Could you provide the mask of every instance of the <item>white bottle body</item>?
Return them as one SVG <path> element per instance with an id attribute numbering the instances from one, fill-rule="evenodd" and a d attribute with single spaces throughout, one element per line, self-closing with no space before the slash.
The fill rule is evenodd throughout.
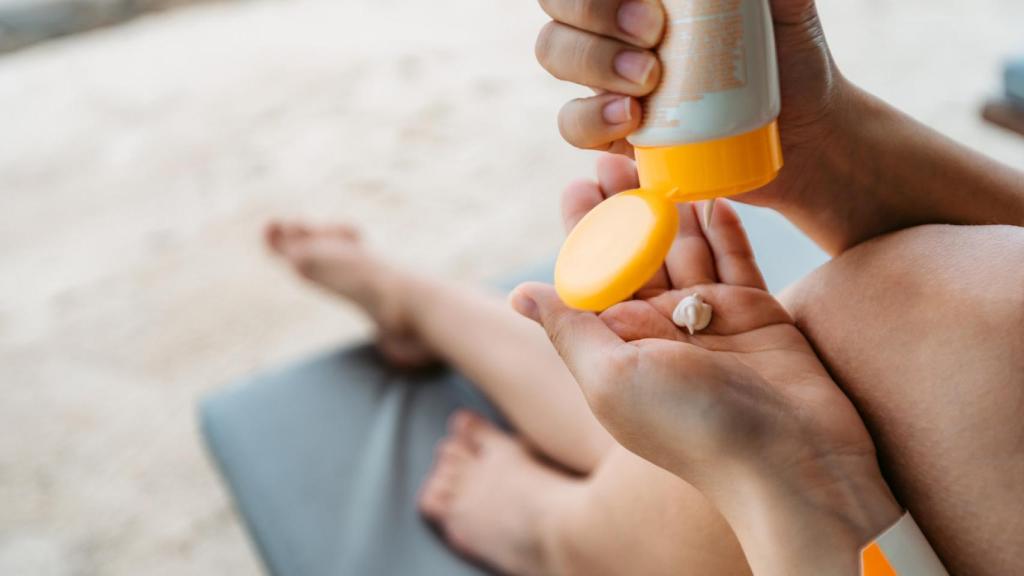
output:
<path id="1" fill-rule="evenodd" d="M 629 137 L 631 144 L 640 147 L 663 147 L 711 141 L 747 133 L 764 127 L 778 118 L 781 104 L 773 24 L 767 0 L 663 0 L 667 16 L 665 39 L 658 50 L 662 65 L 662 79 L 658 89 L 644 100 L 644 121 L 640 129 Z"/>

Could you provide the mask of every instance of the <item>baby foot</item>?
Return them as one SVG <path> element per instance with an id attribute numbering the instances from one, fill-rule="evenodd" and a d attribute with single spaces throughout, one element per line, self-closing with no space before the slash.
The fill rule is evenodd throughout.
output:
<path id="1" fill-rule="evenodd" d="M 439 525 L 450 545 L 462 554 L 485 563 L 504 574 L 529 576 L 552 573 L 552 561 L 545 536 L 552 512 L 578 487 L 577 481 L 542 464 L 531 455 L 523 444 L 479 417 L 467 412 L 460 412 L 451 417 L 448 437 L 439 444 L 434 467 L 421 492 L 419 506 L 424 516 Z"/>
<path id="2" fill-rule="evenodd" d="M 272 251 L 287 261 L 301 276 L 319 286 L 352 301 L 364 310 L 378 326 L 378 346 L 381 352 L 390 362 L 403 367 L 416 367 L 430 363 L 434 358 L 430 349 L 416 333 L 407 306 L 408 298 L 402 288 L 408 284 L 402 275 L 364 248 L 354 227 L 343 225 L 313 226 L 297 223 L 274 222 L 267 226 L 265 233 L 266 242 Z"/>

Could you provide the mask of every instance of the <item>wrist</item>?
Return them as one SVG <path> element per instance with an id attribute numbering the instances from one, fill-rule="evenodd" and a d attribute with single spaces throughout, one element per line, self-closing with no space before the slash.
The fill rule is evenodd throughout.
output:
<path id="1" fill-rule="evenodd" d="M 795 467 L 784 471 L 758 470 L 734 475 L 726 485 L 730 487 L 713 498 L 735 531 L 755 573 L 816 574 L 857 574 L 860 550 L 900 519 L 903 512 L 873 461 L 850 466 L 845 463 L 823 461 Z"/>
<path id="2" fill-rule="evenodd" d="M 770 193 L 771 204 L 766 206 L 779 212 L 806 233 L 830 254 L 837 254 L 884 230 L 897 211 L 887 193 L 892 182 L 886 182 L 885 168 L 892 153 L 889 148 L 900 123 L 900 113 L 837 74 L 826 111 L 814 126 L 805 130 L 814 130 L 813 137 L 797 132 L 793 149 L 804 149 L 786 158 L 796 157 L 800 163 L 788 166 L 794 172 L 779 189 Z"/>
<path id="3" fill-rule="evenodd" d="M 863 147 L 870 137 L 870 130 L 863 125 L 870 116 L 877 113 L 877 103 L 866 93 L 848 80 L 837 70 L 833 70 L 826 90 L 819 94 L 805 97 L 814 103 L 802 102 L 796 104 L 784 103 L 780 126 L 785 165 L 777 180 L 766 187 L 737 197 L 740 201 L 778 211 L 792 220 L 807 212 L 822 213 L 838 207 L 843 197 L 851 197 L 851 186 L 866 178 L 870 163 L 863 165 L 864 155 L 873 151 Z M 794 111 L 787 110 L 786 105 L 794 105 Z"/>
<path id="4" fill-rule="evenodd" d="M 903 116 L 891 106 L 847 80 L 843 79 L 841 89 L 837 90 L 835 109 L 828 124 L 828 134 L 821 148 L 821 179 L 828 187 L 827 197 L 840 195 L 857 198 L 876 190 L 883 179 L 879 168 L 892 153 L 889 148 Z"/>

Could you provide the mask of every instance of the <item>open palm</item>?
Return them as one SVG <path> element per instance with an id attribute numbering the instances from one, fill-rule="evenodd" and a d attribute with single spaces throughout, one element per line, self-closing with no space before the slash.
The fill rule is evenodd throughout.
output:
<path id="1" fill-rule="evenodd" d="M 702 232 L 694 207 L 680 206 L 680 233 L 661 271 L 632 299 L 597 315 L 572 310 L 562 304 L 550 286 L 532 284 L 521 286 L 513 296 L 514 306 L 543 325 L 582 387 L 597 418 L 624 446 L 700 487 L 716 485 L 725 462 L 753 464 L 770 474 L 789 474 L 805 465 L 877 468 L 873 443 L 856 411 L 831 378 L 785 309 L 767 290 L 738 216 L 727 204 L 717 210 L 710 230 Z M 567 190 L 563 207 L 569 227 L 607 196 L 634 186 L 635 172 L 628 159 L 606 155 L 599 163 L 599 182 L 576 182 Z M 681 299 L 698 292 L 714 309 L 714 318 L 706 330 L 692 336 L 672 323 L 672 312 Z"/>

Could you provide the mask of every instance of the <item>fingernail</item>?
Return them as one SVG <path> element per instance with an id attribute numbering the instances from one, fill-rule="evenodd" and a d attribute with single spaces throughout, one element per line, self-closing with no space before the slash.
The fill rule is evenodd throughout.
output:
<path id="1" fill-rule="evenodd" d="M 638 85 L 646 85 L 650 75 L 656 63 L 654 56 L 648 53 L 630 50 L 619 53 L 614 60 L 614 67 L 616 72 L 624 78 Z"/>
<path id="2" fill-rule="evenodd" d="M 516 290 L 509 296 L 509 302 L 513 309 L 521 315 L 535 321 L 539 321 L 539 312 L 536 302 L 531 298 L 520 291 Z"/>
<path id="3" fill-rule="evenodd" d="M 602 115 L 605 122 L 610 125 L 623 124 L 632 121 L 631 99 L 627 97 L 616 99 L 605 105 L 602 110 Z"/>
<path id="4" fill-rule="evenodd" d="M 630 36 L 649 43 L 657 42 L 660 31 L 660 14 L 658 8 L 648 2 L 640 0 L 631 0 L 622 4 L 617 15 L 618 24 L 621 30 Z"/>

